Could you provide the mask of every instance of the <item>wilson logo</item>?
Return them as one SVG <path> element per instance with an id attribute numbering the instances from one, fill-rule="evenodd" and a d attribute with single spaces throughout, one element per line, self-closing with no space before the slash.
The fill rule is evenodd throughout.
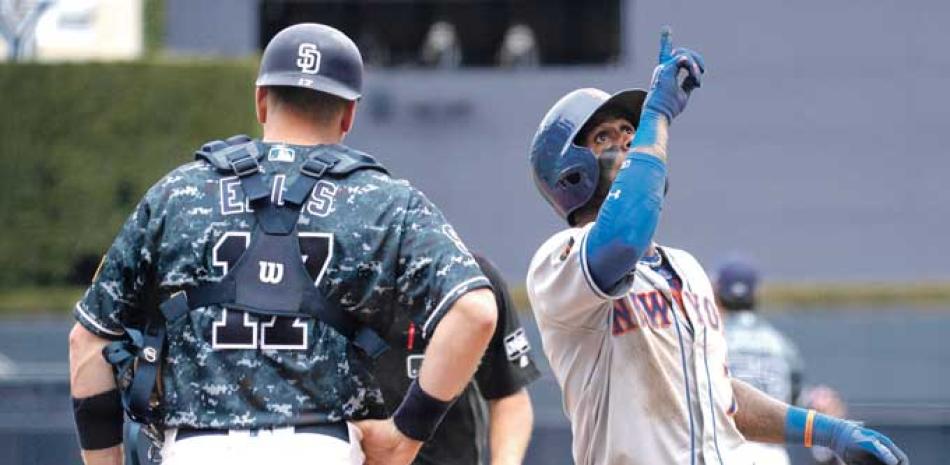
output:
<path id="1" fill-rule="evenodd" d="M 262 283 L 277 284 L 281 282 L 283 277 L 284 267 L 282 263 L 269 262 L 265 261 L 259 261 L 260 269 L 259 278 Z"/>

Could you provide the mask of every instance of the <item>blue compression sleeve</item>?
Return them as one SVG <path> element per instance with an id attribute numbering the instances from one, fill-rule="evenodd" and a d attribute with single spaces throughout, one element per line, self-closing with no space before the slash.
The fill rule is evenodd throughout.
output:
<path id="1" fill-rule="evenodd" d="M 632 152 L 615 178 L 586 241 L 587 265 L 592 279 L 600 290 L 613 295 L 628 273 L 635 268 L 637 262 L 647 250 L 653 238 L 661 210 L 667 171 L 665 163 L 657 157 L 644 153 Z M 632 147 L 656 145 L 659 119 L 664 117 L 645 111 L 641 118 Z"/>

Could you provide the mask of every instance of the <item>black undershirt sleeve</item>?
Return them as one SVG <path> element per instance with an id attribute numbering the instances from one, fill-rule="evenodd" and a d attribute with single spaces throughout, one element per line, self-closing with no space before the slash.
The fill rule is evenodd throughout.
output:
<path id="1" fill-rule="evenodd" d="M 489 400 L 497 399 L 512 395 L 539 377 L 540 373 L 531 357 L 531 348 L 524 330 L 521 325 L 508 288 L 500 273 L 490 261 L 478 254 L 473 254 L 481 269 L 491 283 L 496 299 L 499 314 L 495 332 L 474 378 L 483 396 Z"/>

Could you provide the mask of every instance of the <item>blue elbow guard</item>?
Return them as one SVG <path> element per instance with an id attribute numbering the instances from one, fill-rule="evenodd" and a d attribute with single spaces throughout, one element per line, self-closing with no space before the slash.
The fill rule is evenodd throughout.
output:
<path id="1" fill-rule="evenodd" d="M 598 215 L 596 222 L 589 233 L 586 244 L 587 265 L 592 279 L 599 289 L 613 296 L 618 286 L 623 284 L 625 276 L 631 272 L 650 245 L 659 220 L 666 178 L 666 164 L 652 155 L 634 152 L 629 155 L 625 166 L 616 177 Z"/>

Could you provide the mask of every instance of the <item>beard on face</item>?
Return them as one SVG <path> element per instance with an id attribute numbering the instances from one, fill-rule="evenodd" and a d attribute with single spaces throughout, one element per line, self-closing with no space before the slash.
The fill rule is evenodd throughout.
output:
<path id="1" fill-rule="evenodd" d="M 603 151 L 598 158 L 599 172 L 599 179 L 593 195 L 585 208 L 592 208 L 597 211 L 605 200 L 610 191 L 611 186 L 613 182 L 613 171 L 616 161 L 624 152 L 620 146 L 611 146 Z"/>
<path id="2" fill-rule="evenodd" d="M 606 197 L 613 182 L 613 171 L 616 164 L 616 160 L 622 156 L 624 152 L 620 146 L 611 146 L 603 151 L 601 155 L 598 159 L 599 171 L 599 178 L 595 194 L 596 197 Z"/>

